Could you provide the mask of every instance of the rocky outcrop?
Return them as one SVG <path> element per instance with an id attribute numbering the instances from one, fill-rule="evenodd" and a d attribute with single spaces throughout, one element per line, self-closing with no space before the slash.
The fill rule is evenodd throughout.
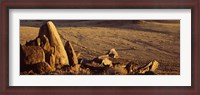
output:
<path id="1" fill-rule="evenodd" d="M 20 52 L 21 57 L 20 55 L 21 59 L 21 62 L 27 65 L 36 64 L 40 62 L 45 62 L 45 54 L 42 48 L 38 46 L 28 46 L 20 45 L 20 50 L 21 54 Z"/>
<path id="2" fill-rule="evenodd" d="M 35 72 L 41 74 L 48 73 L 53 71 L 53 68 L 46 62 L 40 62 L 36 64 L 35 64 L 34 68 L 35 66 L 34 71 Z"/>
<path id="3" fill-rule="evenodd" d="M 56 64 L 65 65 L 69 65 L 68 57 L 65 50 L 62 42 L 60 37 L 54 24 L 52 23 L 54 22 L 49 21 L 48 22 L 41 26 L 38 37 L 41 38 L 43 38 L 44 36 L 45 39 L 48 38 L 50 45 L 50 46 L 55 48 L 55 62 Z M 45 37 L 46 35 L 46 38 Z"/>
<path id="4" fill-rule="evenodd" d="M 68 40 L 65 45 L 65 49 L 68 55 L 69 64 L 70 66 L 70 71 L 68 71 L 74 74 L 78 74 L 80 67 L 80 65 L 78 63 L 78 59 L 73 47 L 72 46 L 72 45 Z"/>
<path id="5" fill-rule="evenodd" d="M 101 55 L 93 59 L 88 60 L 88 59 L 80 58 L 85 55 L 81 55 L 79 59 L 80 53 L 76 53 L 71 43 L 68 40 L 65 44 L 65 47 L 63 44 L 56 28 L 54 24 L 50 21 L 47 22 L 40 27 L 40 30 L 38 36 L 33 40 L 31 40 L 24 45 L 20 45 L 20 68 L 21 74 L 79 74 L 87 72 L 89 72 L 89 74 L 98 75 L 108 74 L 121 75 L 129 74 L 134 75 L 153 75 L 157 74 L 155 72 L 158 67 L 159 63 L 155 60 L 141 67 L 133 62 L 125 62 L 119 56 L 118 52 L 113 48 L 108 51 L 105 55 Z"/>
<path id="6" fill-rule="evenodd" d="M 68 58 L 70 66 L 73 66 L 78 64 L 78 59 L 76 54 L 70 42 L 68 40 L 65 45 L 65 49 L 68 55 Z"/>

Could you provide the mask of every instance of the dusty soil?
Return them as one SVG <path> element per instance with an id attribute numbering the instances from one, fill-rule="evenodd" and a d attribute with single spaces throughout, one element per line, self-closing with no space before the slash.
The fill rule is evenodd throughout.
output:
<path id="1" fill-rule="evenodd" d="M 180 75 L 180 22 L 178 21 L 119 21 L 103 21 L 101 20 L 97 21 L 93 20 L 89 21 L 84 20 L 82 21 L 53 21 L 57 28 L 63 42 L 64 44 L 67 40 L 71 42 L 76 52 L 80 52 L 81 54 L 80 58 L 91 59 L 104 54 L 112 48 L 115 48 L 119 55 L 122 62 L 127 63 L 131 61 L 140 64 L 141 66 L 148 63 L 154 59 L 160 63 L 159 67 L 156 72 L 159 74 L 176 75 Z M 20 44 L 24 44 L 28 41 L 36 38 L 38 34 L 40 26 L 46 21 L 20 21 Z"/>

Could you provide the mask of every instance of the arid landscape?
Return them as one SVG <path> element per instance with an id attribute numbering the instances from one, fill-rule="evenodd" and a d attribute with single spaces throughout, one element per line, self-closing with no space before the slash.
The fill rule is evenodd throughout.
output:
<path id="1" fill-rule="evenodd" d="M 180 20 L 51 20 L 56 27 L 59 35 L 61 39 L 64 46 L 66 42 L 70 42 L 69 46 L 72 45 L 75 52 L 78 57 L 79 70 L 75 73 L 72 72 L 70 68 L 66 66 L 62 67 L 58 67 L 59 69 L 54 70 L 48 73 L 40 73 L 43 74 L 93 74 L 103 75 L 118 74 L 134 74 L 132 73 L 128 73 L 127 69 L 122 68 L 127 68 L 127 64 L 132 63 L 136 64 L 140 67 L 144 67 L 147 64 L 155 60 L 160 64 L 156 69 L 154 73 L 161 75 L 180 75 Z M 20 20 L 20 44 L 24 45 L 31 40 L 35 40 L 39 33 L 40 28 L 43 24 L 48 22 L 43 20 Z M 117 59 L 111 59 L 112 63 L 112 66 L 105 70 L 105 68 L 101 73 L 97 73 L 99 69 L 92 68 L 91 65 L 95 67 L 93 63 L 87 65 L 85 61 L 89 61 L 93 60 L 99 56 L 107 54 L 112 49 L 118 53 Z M 24 70 L 19 72 L 23 75 L 30 74 L 39 74 L 34 72 L 34 70 Z"/>

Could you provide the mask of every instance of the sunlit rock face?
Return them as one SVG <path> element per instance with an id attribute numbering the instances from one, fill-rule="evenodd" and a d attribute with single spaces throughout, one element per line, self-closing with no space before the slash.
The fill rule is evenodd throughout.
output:
<path id="1" fill-rule="evenodd" d="M 40 28 L 39 34 L 38 37 L 43 37 L 45 35 L 49 40 L 50 46 L 55 48 L 55 62 L 56 64 L 65 65 L 69 65 L 69 62 L 68 57 L 63 44 L 59 35 L 55 26 L 52 21 L 48 21 L 47 23 L 43 24 Z"/>

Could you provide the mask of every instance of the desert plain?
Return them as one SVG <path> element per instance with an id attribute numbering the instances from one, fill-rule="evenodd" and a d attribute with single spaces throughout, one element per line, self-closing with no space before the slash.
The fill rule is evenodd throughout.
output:
<path id="1" fill-rule="evenodd" d="M 81 53 L 79 58 L 84 59 L 91 60 L 98 56 L 105 55 L 112 47 L 118 52 L 119 56 L 120 63 L 125 64 L 132 62 L 136 63 L 142 66 L 152 61 L 152 60 L 156 60 L 159 62 L 159 66 L 156 72 L 159 75 L 180 75 L 180 21 L 178 20 L 51 20 L 55 25 L 62 40 L 63 44 L 67 41 L 70 41 L 76 53 Z M 20 44 L 24 45 L 28 41 L 35 39 L 38 35 L 40 27 L 47 21 L 44 20 L 20 20 Z"/>

